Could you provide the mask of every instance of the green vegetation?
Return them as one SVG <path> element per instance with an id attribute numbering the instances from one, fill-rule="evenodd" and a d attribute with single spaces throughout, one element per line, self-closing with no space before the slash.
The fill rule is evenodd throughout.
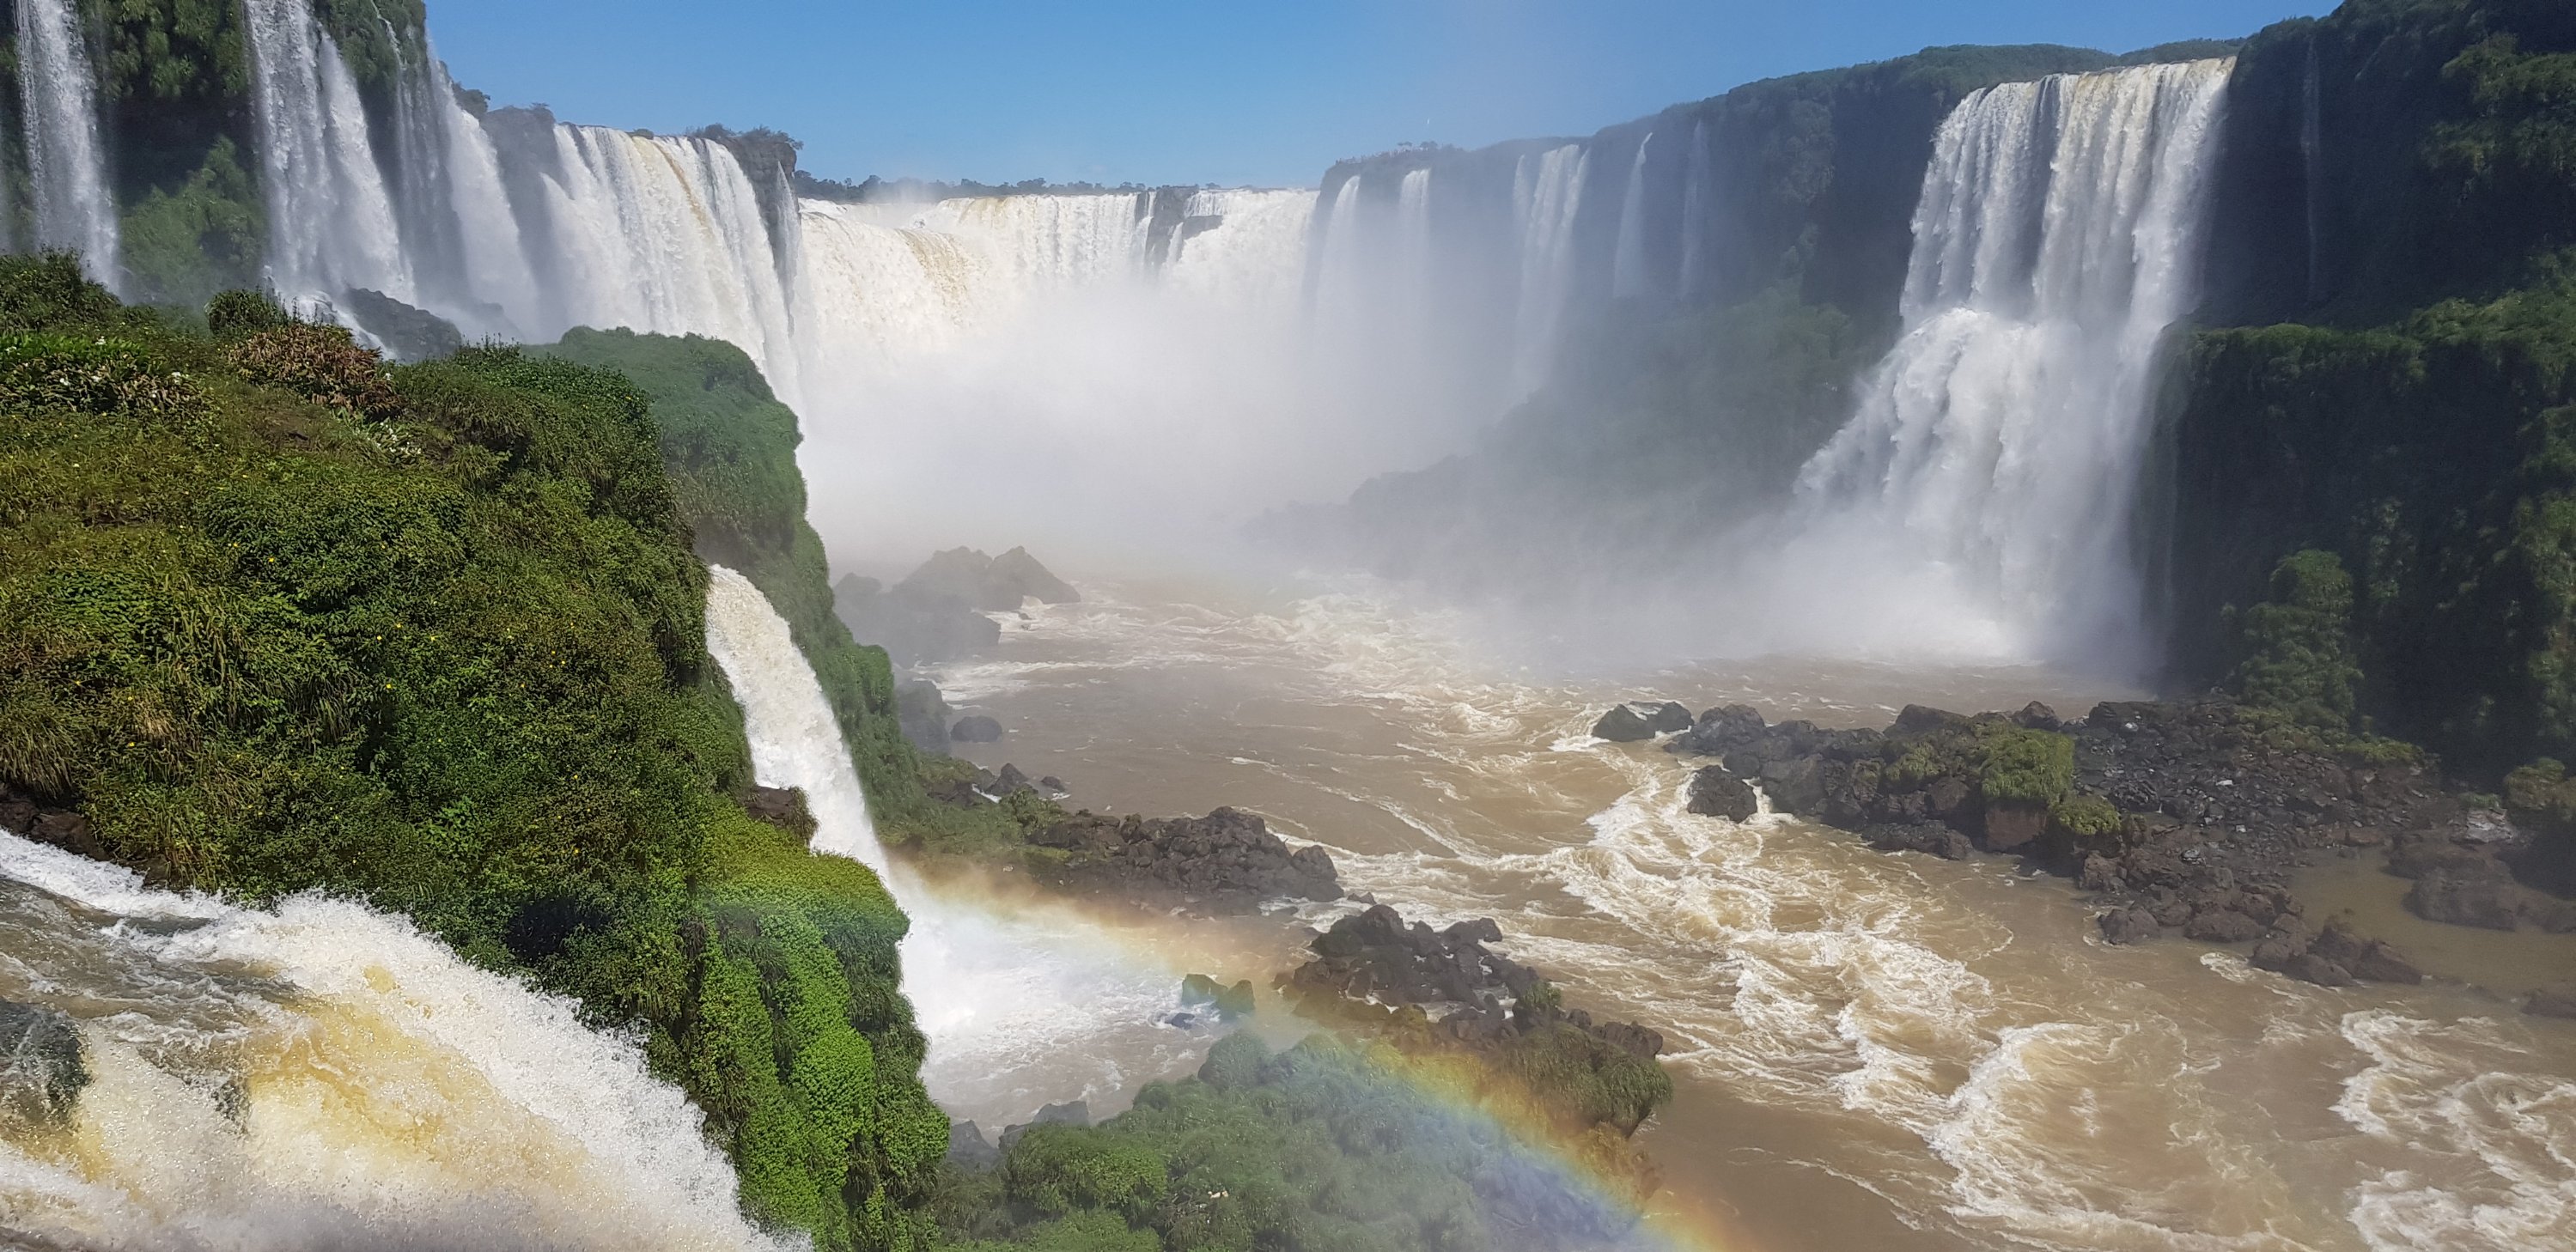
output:
<path id="1" fill-rule="evenodd" d="M 2296 723 L 2325 730 L 2349 730 L 2354 718 L 2354 688 L 2360 677 L 2349 639 L 2353 602 L 2352 579 L 2331 552 L 2307 549 L 2284 558 L 2272 573 L 2270 598 L 2241 615 L 2242 654 L 2230 685 L 2246 705 L 2278 711 Z"/>
<path id="2" fill-rule="evenodd" d="M 1987 804 L 2049 809 L 2065 798 L 2074 778 L 2073 740 L 2064 734 L 2009 726 L 1978 735 L 1985 752 L 1977 772 L 1979 794 Z"/>
<path id="3" fill-rule="evenodd" d="M 2067 848 L 2080 851 L 2107 842 L 2122 829 L 2122 813 L 2109 800 L 2087 793 L 2071 793 L 2050 808 L 2050 834 Z"/>
<path id="4" fill-rule="evenodd" d="M 242 167 L 241 154 L 229 138 L 218 137 L 200 168 L 175 190 L 153 187 L 122 218 L 123 259 L 139 300 L 148 303 L 196 307 L 223 290 L 243 288 L 256 278 L 265 244 L 266 212 L 251 175 Z"/>
<path id="5" fill-rule="evenodd" d="M 211 312 L 224 341 L 118 305 L 63 257 L 0 261 L 0 783 L 86 815 L 100 851 L 167 881 L 259 902 L 318 887 L 407 914 L 472 960 L 578 998 L 597 1023 L 637 1029 L 656 1070 L 685 1085 L 741 1168 L 746 1205 L 764 1220 L 812 1231 L 823 1248 L 916 1247 L 946 1127 L 914 1078 L 923 1046 L 896 984 L 895 943 L 906 921 L 864 866 L 806 852 L 799 836 L 752 820 L 732 797 L 751 781 L 738 713 L 703 647 L 704 570 L 689 550 L 646 398 L 617 373 L 498 349 L 389 370 L 334 330 L 287 323 L 258 295 L 225 296 Z"/>
<path id="6" fill-rule="evenodd" d="M 1194 1080 L 1147 1086 L 1131 1111 L 1099 1127 L 1039 1126 L 1026 1131 L 995 1170 L 952 1171 L 936 1206 L 942 1226 L 960 1249 L 1077 1249 L 1086 1252 L 1162 1249 L 1403 1252 L 1581 1245 L 1626 1230 L 1626 1212 L 1570 1180 L 1562 1167 L 1531 1157 L 1490 1118 L 1452 1111 L 1385 1048 L 1355 1051 L 1319 1036 L 1275 1056 L 1248 1033 L 1219 1042 Z"/>

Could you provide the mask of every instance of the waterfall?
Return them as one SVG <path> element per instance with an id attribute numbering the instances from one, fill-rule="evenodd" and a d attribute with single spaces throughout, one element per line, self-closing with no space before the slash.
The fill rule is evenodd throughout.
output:
<path id="1" fill-rule="evenodd" d="M 774 392 L 792 406 L 802 402 L 787 294 L 778 272 L 777 252 L 755 188 L 730 150 L 708 139 L 635 135 L 602 127 L 561 125 L 553 130 L 554 166 L 543 182 L 555 305 L 547 334 L 578 325 L 717 337 L 738 346 L 760 364 Z"/>
<path id="2" fill-rule="evenodd" d="M 1183 290 L 1263 307 L 1282 307 L 1292 303 L 1300 292 L 1308 238 L 1316 203 L 1314 192 L 1293 190 L 1201 190 L 1193 193 L 1185 210 L 1185 220 L 1203 227 L 1176 240 L 1175 253 L 1165 271 L 1166 281 Z"/>
<path id="3" fill-rule="evenodd" d="M 1686 163 L 1681 220 L 1679 279 L 1677 293 L 1683 299 L 1695 298 L 1703 288 L 1704 236 L 1706 232 L 1712 173 L 1706 121 L 1695 123 Z"/>
<path id="4" fill-rule="evenodd" d="M 418 62 L 407 57 L 399 68 L 393 93 L 397 213 L 406 256 L 424 306 L 454 321 L 469 335 L 516 336 L 519 317 L 533 316 L 538 306 L 537 290 L 504 187 L 495 147 L 478 119 L 466 110 L 445 65 L 424 33 Z M 399 51 L 407 45 L 389 24 L 386 36 Z"/>
<path id="5" fill-rule="evenodd" d="M 892 892 L 913 923 L 901 946 L 905 989 L 931 1047 L 922 1075 L 934 1098 L 953 1116 L 995 1123 L 1024 1120 L 1044 1103 L 1075 1098 L 1097 1101 L 1116 1096 L 1141 1076 L 1121 1073 L 1111 1055 L 1149 1055 L 1166 1067 L 1185 1063 L 1193 1041 L 1154 1020 L 1177 1004 L 1178 972 L 1141 962 L 1086 921 L 1030 904 L 1003 914 L 938 892 L 889 861 L 880 844 L 836 717 L 785 622 L 751 581 L 730 569 L 712 566 L 707 613 L 708 646 L 743 707 L 756 776 L 763 785 L 802 788 L 817 824 L 811 847 L 868 864 Z"/>
<path id="6" fill-rule="evenodd" d="M 1865 381 L 1855 417 L 1807 464 L 1797 488 L 1814 524 L 1859 532 L 1947 570 L 2026 647 L 2137 643 L 2142 605 L 2127 528 L 2150 425 L 2150 391 L 2160 335 L 2196 305 L 2207 177 L 2230 60 L 2210 60 L 2004 84 L 1969 95 L 1942 123 L 1919 201 L 1900 341 Z"/>
<path id="7" fill-rule="evenodd" d="M 0 1228 L 41 1248 L 394 1248 L 780 1250 L 740 1216 L 733 1168 L 704 1138 L 700 1114 L 677 1089 L 651 1075 L 639 1040 L 585 1028 L 578 1005 L 474 966 L 407 922 L 349 901 L 304 894 L 262 910 L 145 888 L 136 874 L 0 832 L 0 1000 L 40 1012 L 75 1033 L 89 1080 L 72 1099 L 62 1128 L 0 1116 Z M 16 1101 L 34 1075 L 26 1054 L 0 1067 L 0 1090 Z"/>
<path id="8" fill-rule="evenodd" d="M 367 288 L 410 303 L 418 300 L 389 189 L 375 155 L 361 98 L 338 48 L 318 26 L 308 0 L 245 0 L 246 33 L 254 90 L 254 114 L 269 215 L 268 278 L 288 299 L 330 301 L 349 289 Z"/>
<path id="9" fill-rule="evenodd" d="M 1615 298 L 1637 297 L 1646 294 L 1643 218 L 1646 197 L 1645 174 L 1649 152 L 1654 136 L 1650 131 L 1640 142 L 1633 159 L 1624 191 L 1613 257 L 1612 293 Z"/>
<path id="10" fill-rule="evenodd" d="M 1028 290 L 1138 277 L 1147 272 L 1148 215 L 1143 195 L 1133 193 L 1016 195 L 943 200 L 917 213 L 907 225 L 971 239 L 985 247 L 1013 283 Z"/>
<path id="11" fill-rule="evenodd" d="M 1515 379 L 1522 395 L 1538 387 L 1552 366 L 1559 326 L 1571 288 L 1573 228 L 1589 163 L 1589 153 L 1582 144 L 1566 144 L 1534 156 L 1523 155 L 1516 163 L 1513 194 L 1514 216 L 1519 242 L 1519 290 L 1513 358 Z"/>
<path id="12" fill-rule="evenodd" d="M 36 243 L 40 248 L 78 250 L 90 275 L 112 289 L 120 288 L 119 216 L 109 185 L 99 114 L 97 73 L 73 0 L 19 0 L 15 15 L 24 138 L 32 185 Z"/>

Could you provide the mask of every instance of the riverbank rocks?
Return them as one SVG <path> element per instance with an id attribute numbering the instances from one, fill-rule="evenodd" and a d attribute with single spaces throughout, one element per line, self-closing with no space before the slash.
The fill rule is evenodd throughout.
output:
<path id="1" fill-rule="evenodd" d="M 1695 814 L 1724 817 L 1739 822 L 1749 819 L 1759 811 L 1759 798 L 1754 787 L 1721 767 L 1709 766 L 1695 772 L 1688 787 L 1687 810 Z"/>
<path id="2" fill-rule="evenodd" d="M 1314 958 L 1277 981 L 1283 996 L 1309 1016 L 1350 1025 L 1408 1052 L 1467 1052 L 1485 1058 L 1496 1073 L 1514 1077 L 1569 1126 L 1610 1126 L 1627 1136 L 1671 1095 L 1671 1082 L 1656 1060 L 1666 1045 L 1660 1032 L 1638 1024 L 1595 1021 L 1587 1011 L 1565 1009 L 1560 992 L 1535 970 L 1490 949 L 1502 936 L 1492 919 L 1472 919 L 1437 929 L 1379 905 L 1340 919 L 1310 942 Z"/>
<path id="3" fill-rule="evenodd" d="M 2411 760 L 2349 760 L 2302 742 L 2220 700 L 2181 703 L 2107 702 L 2071 723 L 2043 704 L 1973 716 L 1908 705 L 1885 730 L 1823 728 L 1802 720 L 1770 725 L 1750 706 L 1710 708 L 1667 746 L 1676 755 L 1718 758 L 1692 775 L 1693 810 L 1719 809 L 1738 798 L 1724 779 L 1758 785 L 1774 809 L 1854 831 L 1876 848 L 1960 859 L 1978 850 L 2013 855 L 2106 898 L 2098 923 L 2105 941 L 2128 945 L 2176 934 L 2204 943 L 2259 947 L 2263 967 L 2329 984 L 2415 981 L 2423 975 L 2395 950 L 2333 927 L 2311 936 L 2288 889 L 2289 874 L 2315 854 L 2389 842 L 2437 826 L 2461 806 L 2442 795 L 2428 768 Z M 2419 912 L 2487 924 L 2565 925 L 2554 899 L 2513 882 L 2489 823 L 2468 834 L 2406 853 L 2418 876 Z"/>
<path id="4" fill-rule="evenodd" d="M 2405 908 L 2429 920 L 2503 931 L 2530 928 L 2555 933 L 2576 932 L 2576 904 L 2523 884 L 2505 857 L 2526 851 L 2529 840 L 2515 833 L 2499 833 L 2495 823 L 2462 821 L 2400 837 L 2390 849 L 2387 865 L 2391 873 L 2414 880 L 2404 900 Z"/>
<path id="5" fill-rule="evenodd" d="M 1212 915 L 1248 914 L 1271 899 L 1337 900 L 1343 897 L 1336 868 L 1323 848 L 1311 846 L 1293 850 L 1268 829 L 1262 817 L 1221 807 L 1202 818 L 1149 819 L 1136 816 L 1117 818 L 1081 813 L 1030 835 L 1032 845 L 1064 854 L 1043 876 L 1067 888 L 1119 897 L 1149 907 L 1171 907 Z"/>
<path id="6" fill-rule="evenodd" d="M 1632 701 L 1612 707 L 1595 722 L 1590 733 L 1595 737 L 1614 742 L 1640 742 L 1663 734 L 1690 729 L 1695 722 L 1684 705 L 1674 702 Z"/>

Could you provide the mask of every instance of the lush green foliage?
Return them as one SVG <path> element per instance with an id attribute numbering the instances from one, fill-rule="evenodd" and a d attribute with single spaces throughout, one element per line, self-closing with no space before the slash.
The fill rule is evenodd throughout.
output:
<path id="1" fill-rule="evenodd" d="M 2333 730 L 2349 730 L 2354 717 L 2354 690 L 2360 676 L 2349 639 L 2353 600 L 2352 579 L 2333 553 L 2308 548 L 2284 558 L 2272 573 L 2270 598 L 2242 614 L 2240 647 L 2243 654 L 2230 683 L 2236 695 L 2247 705 L 2277 710 L 2300 724 Z"/>
<path id="2" fill-rule="evenodd" d="M 1978 736 L 1985 751 L 1977 773 L 1980 797 L 1990 805 L 2012 805 L 2047 809 L 2065 798 L 2074 776 L 2073 741 L 2069 736 L 2049 731 L 2011 727 Z"/>
<path id="3" fill-rule="evenodd" d="M 195 306 L 226 289 L 242 287 L 255 279 L 265 243 L 265 208 L 232 140 L 219 136 L 198 170 L 173 190 L 154 186 L 124 213 L 122 225 L 123 260 L 138 298 L 147 303 Z"/>
<path id="4" fill-rule="evenodd" d="M 82 282 L 69 258 L 0 260 L 0 637 L 0 781 L 85 813 L 107 854 L 173 882 L 259 901 L 320 887 L 408 914 L 472 959 L 578 997 L 600 1023 L 639 1028 L 657 1068 L 687 1085 L 742 1168 L 746 1201 L 768 1219 L 813 1230 L 825 1247 L 910 1247 L 946 1129 L 914 1078 L 922 1046 L 897 987 L 893 944 L 906 922 L 867 870 L 747 817 L 730 795 L 750 780 L 739 716 L 703 646 L 704 569 L 688 549 L 644 398 L 618 374 L 491 349 L 387 373 L 335 331 L 288 325 L 226 345 L 175 331 Z"/>
<path id="5" fill-rule="evenodd" d="M 740 349 L 721 341 L 581 329 L 539 352 L 546 356 L 619 370 L 652 399 L 652 418 L 679 514 L 694 533 L 696 550 L 708 560 L 737 569 L 759 587 L 787 622 L 831 701 L 853 753 L 883 838 L 952 850 L 993 850 L 1014 845 L 1023 831 L 1063 818 L 1062 811 L 1032 795 L 1006 806 L 950 807 L 929 800 L 924 778 L 955 766 L 920 760 L 900 734 L 891 666 L 882 648 L 858 645 L 833 610 L 824 546 L 805 520 L 806 486 L 794 458 L 800 437 L 795 413 L 774 399 L 757 368 Z"/>
<path id="6" fill-rule="evenodd" d="M 1274 1056 L 1251 1034 L 1220 1041 L 1194 1080 L 1147 1086 L 1131 1111 L 1098 1127 L 1045 1126 L 1029 1129 L 994 1172 L 953 1174 L 938 1204 L 942 1224 L 968 1248 L 1120 1250 L 1166 1248 L 1235 1252 L 1398 1252 L 1579 1246 L 1626 1229 L 1627 1214 L 1519 1147 L 1495 1122 L 1454 1110 L 1405 1076 L 1391 1051 L 1355 1052 L 1319 1037 Z"/>

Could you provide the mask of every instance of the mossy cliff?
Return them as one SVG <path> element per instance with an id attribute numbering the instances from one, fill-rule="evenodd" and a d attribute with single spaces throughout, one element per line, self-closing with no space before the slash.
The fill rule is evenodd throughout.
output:
<path id="1" fill-rule="evenodd" d="M 895 945 L 907 922 L 864 866 L 805 852 L 802 835 L 751 819 L 735 797 L 752 783 L 739 715 L 703 644 L 705 578 L 645 394 L 616 372 L 500 349 L 390 371 L 335 330 L 292 323 L 256 297 L 229 297 L 212 312 L 217 338 L 117 304 L 61 257 L 0 261 L 0 784 L 76 821 L 50 823 L 64 841 L 170 882 L 259 902 L 310 888 L 350 894 L 409 915 L 473 960 L 577 998 L 599 1025 L 638 1029 L 657 1070 L 687 1088 L 741 1168 L 746 1206 L 766 1221 L 813 1232 L 822 1247 L 914 1247 L 946 1128 L 915 1077 L 923 1046 L 898 987 Z"/>
<path id="2" fill-rule="evenodd" d="M 2229 126 L 2213 224 L 2210 321 L 2221 322 L 2178 339 L 2167 393 L 2159 586 L 2168 589 L 2175 686 L 2203 686 L 2243 667 L 2245 610 L 2282 597 L 2280 576 L 2349 577 L 2348 632 L 2360 682 L 2348 705 L 2377 729 L 2431 744 L 2467 775 L 2491 780 L 2533 756 L 2576 752 L 2576 353 L 2576 9 L 2532 0 L 2356 0 L 2324 19 L 2275 26 L 2249 42 L 2230 90 Z"/>

